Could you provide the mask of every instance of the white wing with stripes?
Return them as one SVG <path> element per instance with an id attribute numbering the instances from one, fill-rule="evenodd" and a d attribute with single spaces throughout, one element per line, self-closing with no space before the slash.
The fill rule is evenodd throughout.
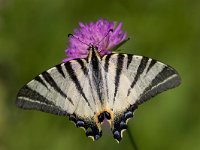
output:
<path id="1" fill-rule="evenodd" d="M 89 81 L 87 76 L 89 71 L 87 67 L 88 65 L 85 59 L 77 59 L 66 63 L 60 64 L 44 72 L 36 77 L 25 86 L 21 88 L 17 96 L 16 105 L 25 109 L 34 109 L 54 114 L 59 115 L 69 116 L 72 121 L 74 121 L 77 127 L 83 127 L 87 130 L 86 133 L 87 135 L 93 137 L 91 138 L 97 139 L 101 136 L 101 132 L 97 126 L 94 114 L 96 114 L 96 110 L 98 110 L 98 106 L 95 102 L 95 97 L 93 97 Z"/>
<path id="2" fill-rule="evenodd" d="M 86 131 L 86 135 L 91 137 L 95 140 L 102 136 L 101 124 L 105 118 L 109 121 L 115 139 L 120 141 L 122 137 L 122 130 L 127 129 L 127 120 L 133 116 L 133 113 L 137 106 L 152 97 L 168 89 L 178 86 L 180 83 L 180 77 L 176 71 L 171 67 L 153 59 L 147 57 L 127 54 L 112 54 L 101 56 L 93 46 L 89 51 L 88 57 L 85 59 L 76 59 L 56 66 L 44 72 L 35 78 L 26 85 L 22 87 L 17 96 L 16 105 L 25 109 L 34 109 L 58 115 L 68 116 L 79 127 L 84 127 Z"/>
<path id="3" fill-rule="evenodd" d="M 120 142 L 122 135 L 122 130 L 127 128 L 126 124 L 128 119 L 133 116 L 133 113 L 137 106 L 145 101 L 158 94 L 168 89 L 175 87 L 179 85 L 181 80 L 176 70 L 169 66 L 153 59 L 147 57 L 134 55 L 124 54 L 111 54 L 103 57 L 102 65 L 105 71 L 104 73 L 104 83 L 107 90 L 108 105 L 107 107 L 111 108 L 114 117 L 112 118 L 113 123 L 112 130 L 115 138 Z"/>

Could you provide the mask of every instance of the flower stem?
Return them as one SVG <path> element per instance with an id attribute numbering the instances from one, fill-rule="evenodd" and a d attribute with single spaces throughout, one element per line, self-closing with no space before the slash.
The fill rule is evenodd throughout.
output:
<path id="1" fill-rule="evenodd" d="M 133 148 L 135 149 L 133 150 L 138 150 L 138 148 L 135 142 L 131 132 L 130 129 L 127 129 L 127 132 L 130 140 Z"/>

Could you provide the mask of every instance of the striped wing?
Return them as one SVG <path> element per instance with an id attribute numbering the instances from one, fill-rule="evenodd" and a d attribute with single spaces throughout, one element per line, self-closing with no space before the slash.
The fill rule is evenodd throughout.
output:
<path id="1" fill-rule="evenodd" d="M 100 124 L 105 115 L 106 118 L 110 120 L 112 131 L 116 140 L 120 141 L 122 136 L 122 130 L 127 128 L 127 119 L 133 116 L 133 113 L 137 106 L 147 100 L 163 91 L 174 87 L 180 84 L 180 78 L 176 71 L 169 66 L 150 58 L 141 56 L 122 54 L 112 54 L 108 55 L 104 55 L 101 59 L 96 55 L 89 55 L 88 59 L 82 59 L 72 60 L 66 63 L 60 64 L 44 72 L 35 78 L 25 86 L 21 88 L 17 96 L 17 100 L 16 102 L 17 106 L 27 109 L 34 109 L 58 115 L 68 116 L 75 122 L 77 127 L 84 127 L 86 130 L 86 135 L 91 137 L 96 140 L 102 135 Z"/>
<path id="2" fill-rule="evenodd" d="M 96 139 L 101 136 L 101 132 L 98 128 L 95 121 L 94 115 L 96 112 L 96 105 L 94 100 L 91 94 L 91 88 L 87 77 L 88 73 L 87 63 L 85 59 L 78 59 L 76 60 L 72 60 L 66 63 L 60 64 L 44 72 L 36 77 L 25 86 L 21 88 L 17 96 L 16 105 L 19 107 L 26 109 L 34 109 L 54 114 L 61 115 L 70 116 L 70 119 L 74 121 L 78 127 L 83 127 L 89 130 L 86 134 L 92 137 Z"/>
<path id="3" fill-rule="evenodd" d="M 120 140 L 122 135 L 121 132 L 122 130 L 127 128 L 126 123 L 127 119 L 133 116 L 133 111 L 137 108 L 138 104 L 140 104 L 154 96 L 168 89 L 178 86 L 180 83 L 180 78 L 178 74 L 172 67 L 150 58 L 141 56 L 125 54 L 111 54 L 103 57 L 103 61 L 102 65 L 105 71 L 105 86 L 107 86 L 107 98 L 109 101 L 109 106 L 113 111 L 114 116 L 113 123 L 113 132 L 115 139 Z"/>

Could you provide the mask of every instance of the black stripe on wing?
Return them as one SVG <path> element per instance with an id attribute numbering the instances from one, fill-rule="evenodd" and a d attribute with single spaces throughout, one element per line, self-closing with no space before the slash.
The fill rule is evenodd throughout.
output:
<path id="1" fill-rule="evenodd" d="M 47 71 L 46 71 L 42 73 L 43 78 L 45 79 L 48 84 L 49 82 L 49 85 L 55 89 L 58 93 L 61 93 L 59 94 L 65 98 L 67 98 L 67 96 L 60 88 L 55 81 Z"/>
<path id="2" fill-rule="evenodd" d="M 104 69 L 105 67 L 105 71 L 108 72 L 109 64 L 110 59 L 112 55 L 113 54 L 108 54 L 110 55 L 106 55 Z"/>
<path id="3" fill-rule="evenodd" d="M 28 98 L 32 100 L 36 100 L 34 101 L 45 103 L 47 105 L 54 105 L 54 103 L 50 101 L 46 98 L 36 91 L 32 89 L 26 85 L 25 86 L 21 88 L 17 96 L 17 98 L 20 97 Z"/>
<path id="4" fill-rule="evenodd" d="M 74 83 L 76 87 L 79 92 L 83 97 L 87 103 L 90 108 L 91 108 L 91 106 L 87 98 L 86 97 L 85 93 L 83 91 L 83 87 L 81 87 L 80 81 L 78 79 L 76 74 L 75 73 L 75 72 L 72 67 L 71 62 L 68 62 L 64 64 L 67 72 L 68 72 L 68 74 Z"/>
<path id="5" fill-rule="evenodd" d="M 119 85 L 121 73 L 123 68 L 124 58 L 125 56 L 122 54 L 118 54 L 117 57 L 117 65 L 115 79 L 115 85 L 114 100 L 112 101 L 115 101 L 115 97 L 116 97 Z"/>
<path id="6" fill-rule="evenodd" d="M 88 71 L 86 66 L 84 64 L 83 60 L 79 59 L 76 59 L 76 60 L 79 64 L 81 67 L 81 68 L 85 75 L 87 75 Z"/>
<path id="7" fill-rule="evenodd" d="M 127 69 L 128 69 L 130 64 L 131 64 L 133 57 L 134 56 L 130 54 L 126 54 L 128 55 L 127 60 L 128 58 L 127 63 Z"/>
<path id="8" fill-rule="evenodd" d="M 150 58 L 146 57 L 143 56 L 139 65 L 134 79 L 131 85 L 131 86 L 128 91 L 127 95 L 128 97 L 131 91 L 131 89 L 133 89 L 138 80 L 140 76 L 143 72 L 147 65 L 149 59 Z"/>
<path id="9" fill-rule="evenodd" d="M 157 63 L 157 61 L 153 59 L 151 59 L 151 61 L 147 69 L 147 73 L 146 71 L 147 74 L 151 68 Z"/>
<path id="10" fill-rule="evenodd" d="M 76 62 L 80 64 L 78 65 L 80 65 L 82 70 L 86 77 L 88 77 L 88 68 L 87 67 L 84 63 L 83 61 L 85 60 L 81 59 L 76 59 Z M 92 84 L 90 79 L 88 78 L 88 80 L 90 87 L 91 92 L 93 89 Z M 95 97 L 93 91 L 91 94 L 93 98 L 95 104 Z"/>
<path id="11" fill-rule="evenodd" d="M 56 67 L 57 71 L 61 74 L 64 79 L 65 77 L 65 75 L 63 71 L 62 66 L 63 65 L 60 64 L 56 65 Z"/>
<path id="12" fill-rule="evenodd" d="M 21 108 L 26 109 L 34 109 L 49 113 L 51 113 L 57 115 L 63 115 L 67 116 L 69 114 L 65 111 L 64 111 L 53 103 L 43 96 L 37 92 L 26 85 L 25 86 L 21 88 L 17 96 L 16 105 Z"/>
<path id="13" fill-rule="evenodd" d="M 137 103 L 140 104 L 154 96 L 168 89 L 169 89 L 173 88 L 177 86 L 181 83 L 181 79 L 177 72 L 172 68 L 168 66 L 165 66 L 160 73 L 159 72 L 152 81 L 151 83 L 144 91 L 141 95 Z"/>
<path id="14" fill-rule="evenodd" d="M 110 55 L 106 55 L 105 58 L 105 62 L 104 66 L 105 72 L 104 79 L 105 77 L 105 84 L 106 88 L 107 100 L 109 100 L 108 86 L 108 81 L 107 74 L 109 66 L 109 62 L 111 57 L 113 54 L 108 54 Z"/>
<path id="15" fill-rule="evenodd" d="M 35 77 L 35 80 L 42 84 L 44 86 L 48 89 L 48 87 L 41 77 L 40 76 L 36 76 L 38 77 Z"/>

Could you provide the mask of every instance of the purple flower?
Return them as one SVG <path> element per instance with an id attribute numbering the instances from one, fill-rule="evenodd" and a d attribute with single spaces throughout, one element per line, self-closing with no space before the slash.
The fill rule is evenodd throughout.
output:
<path id="1" fill-rule="evenodd" d="M 121 30 L 122 25 L 121 21 L 117 27 L 115 27 L 115 22 L 110 22 L 105 19 L 101 19 L 96 22 L 91 22 L 88 24 L 83 24 L 81 21 L 79 24 L 80 28 L 79 29 L 75 29 L 74 32 L 73 36 L 70 37 L 69 41 L 69 45 L 67 49 L 65 51 L 68 58 L 64 59 L 63 62 L 66 62 L 73 59 L 80 58 L 86 58 L 88 55 L 88 45 L 93 45 L 98 47 L 98 50 L 101 55 L 109 54 L 112 52 L 112 48 L 113 48 L 123 41 L 125 40 L 127 34 Z M 109 32 L 112 28 L 113 32 Z"/>

